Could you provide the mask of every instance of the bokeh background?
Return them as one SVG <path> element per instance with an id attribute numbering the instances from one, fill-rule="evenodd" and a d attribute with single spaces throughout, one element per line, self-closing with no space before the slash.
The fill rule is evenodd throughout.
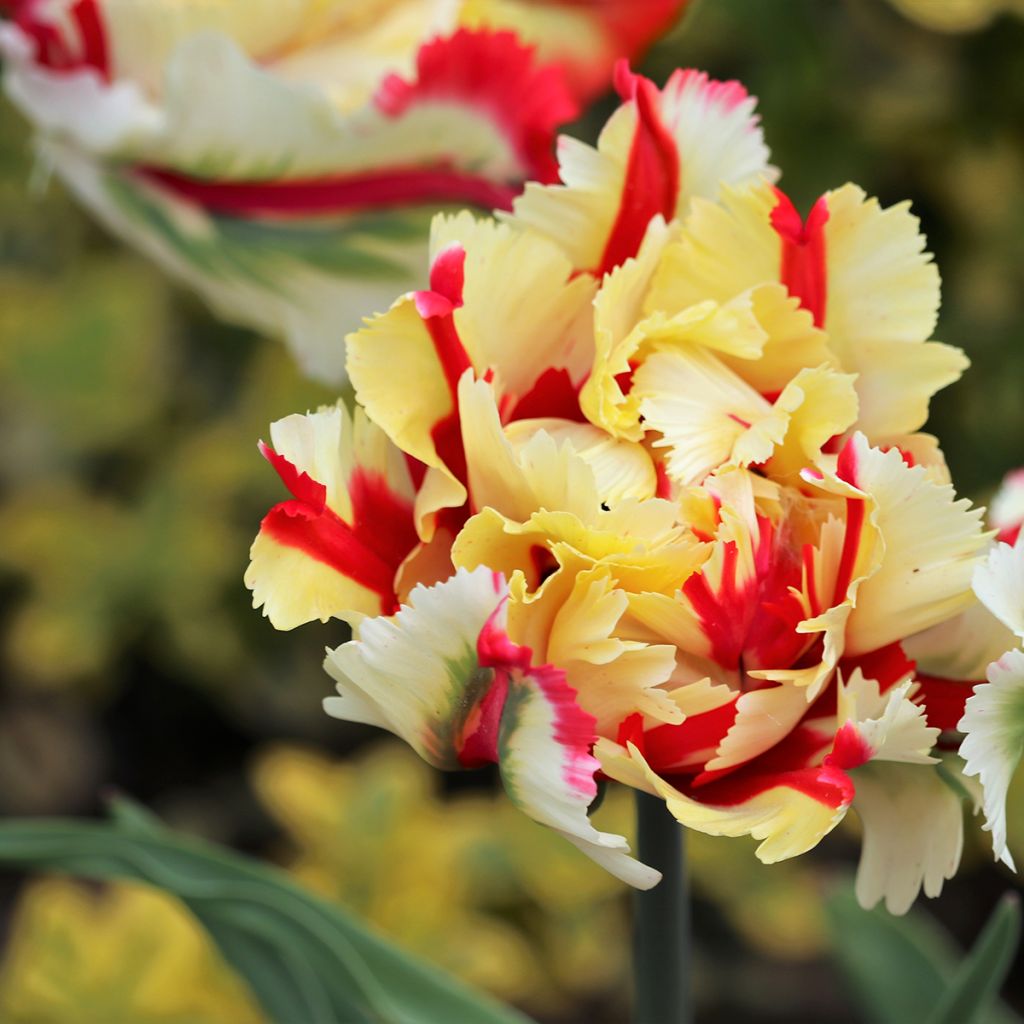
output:
<path id="1" fill-rule="evenodd" d="M 276 634 L 253 609 L 240 580 L 260 517 L 280 496 L 276 478 L 255 450 L 270 421 L 336 397 L 299 378 L 280 344 L 225 326 L 148 264 L 107 237 L 34 167 L 27 128 L 6 103 L 0 105 L 0 814 L 100 814 L 110 791 L 127 791 L 170 823 L 280 864 L 400 942 L 552 1024 L 624 1020 L 628 993 L 628 900 L 622 886 L 498 799 L 488 774 L 442 778 L 382 735 L 323 716 L 322 649 L 345 639 L 339 624 Z M 675 66 L 700 66 L 720 78 L 739 78 L 756 94 L 784 186 L 804 210 L 823 190 L 853 179 L 886 204 L 912 198 L 944 276 L 944 302 L 938 338 L 964 347 L 974 364 L 963 381 L 937 398 L 932 419 L 961 491 L 984 502 L 1007 469 L 1024 462 L 1024 25 L 1020 4 L 977 0 L 703 0 L 643 65 L 658 82 Z M 168 897 L 128 885 L 102 887 L 0 875 L 0 1020 L 29 1024 L 257 1024 L 260 1010 L 185 913 Z M 799 862 L 762 868 L 746 841 L 691 839 L 700 1021 L 876 1021 L 883 1012 L 849 987 L 849 894 L 858 841 L 851 823 Z M 1017 884 L 972 830 L 962 870 L 938 901 L 922 901 L 908 926 L 950 951 L 971 943 L 1001 892 Z M 1024 860 L 1024 786 L 1012 796 L 1011 847 Z M 630 801 L 618 793 L 599 812 L 612 827 L 630 829 Z M 610 100 L 573 128 L 590 140 L 612 104 Z M 1024 1011 L 1021 971 L 1006 996 Z"/>

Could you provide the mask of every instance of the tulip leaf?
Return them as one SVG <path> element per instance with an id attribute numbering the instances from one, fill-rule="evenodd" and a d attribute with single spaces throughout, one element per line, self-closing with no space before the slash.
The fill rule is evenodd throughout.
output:
<path id="1" fill-rule="evenodd" d="M 280 871 L 211 844 L 173 832 L 128 801 L 118 799 L 112 823 L 59 820 L 10 820 L 0 824 L 0 865 L 37 871 L 64 873 L 106 880 L 133 880 L 156 886 L 180 898 L 207 930 L 228 962 L 245 978 L 271 1020 L 285 1024 L 300 1020 L 314 1024 L 370 1024 L 434 1024 L 438 1021 L 472 1021 L 481 1024 L 524 1024 L 526 1018 L 387 943 L 336 907 L 308 893 Z"/>
<path id="2" fill-rule="evenodd" d="M 838 963 L 865 1018 L 875 1024 L 905 1024 L 910 1020 L 949 1024 L 1013 1024 L 1018 1018 L 992 999 L 1002 980 L 1001 973 L 989 993 L 989 1002 L 972 1008 L 973 1015 L 934 1017 L 947 998 L 953 999 L 946 990 L 954 988 L 991 928 L 991 923 L 972 953 L 964 961 L 951 940 L 924 913 L 913 911 L 903 916 L 895 916 L 880 908 L 867 912 L 858 906 L 851 887 L 834 892 L 825 905 Z M 964 1004 L 957 1000 L 954 1008 L 958 1013 Z"/>
<path id="3" fill-rule="evenodd" d="M 1007 893 L 994 910 L 981 934 L 947 986 L 928 1020 L 929 1024 L 973 1024 L 987 1019 L 985 1015 L 996 999 L 1016 954 L 1021 932 L 1021 916 L 1020 901 L 1016 893 Z"/>

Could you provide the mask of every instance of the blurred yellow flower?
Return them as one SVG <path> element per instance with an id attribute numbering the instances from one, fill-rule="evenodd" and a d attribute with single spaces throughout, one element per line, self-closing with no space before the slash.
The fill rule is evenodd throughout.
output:
<path id="1" fill-rule="evenodd" d="M 0 971 L 0 1018 L 7 1024 L 261 1024 L 265 1020 L 248 991 L 223 961 L 203 931 L 178 902 L 164 893 L 138 885 L 118 883 L 100 888 L 62 879 L 47 879 L 33 883 L 23 895 L 16 912 L 7 954 Z"/>
<path id="2" fill-rule="evenodd" d="M 293 850 L 285 862 L 303 883 L 363 917 L 401 945 L 502 997 L 530 1007 L 557 1008 L 570 996 L 612 993 L 622 986 L 625 968 L 626 909 L 617 883 L 547 831 L 526 820 L 505 802 L 485 794 L 439 798 L 435 774 L 408 749 L 386 742 L 358 757 L 336 762 L 305 748 L 281 745 L 268 748 L 254 763 L 253 780 L 261 800 L 286 830 Z M 612 816 L 629 821 L 628 800 L 617 800 Z"/>

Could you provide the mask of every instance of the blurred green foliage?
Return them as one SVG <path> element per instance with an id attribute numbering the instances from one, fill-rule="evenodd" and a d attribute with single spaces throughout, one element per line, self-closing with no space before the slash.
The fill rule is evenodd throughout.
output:
<path id="1" fill-rule="evenodd" d="M 10 107 L 0 102 L 0 778 L 0 811 L 23 813 L 95 811 L 102 784 L 115 784 L 143 797 L 174 823 L 279 859 L 319 893 L 365 916 L 396 939 L 553 1021 L 622 1019 L 628 939 L 624 893 L 578 854 L 478 788 L 439 795 L 440 778 L 389 750 L 352 755 L 368 733 L 322 716 L 322 648 L 345 638 L 338 623 L 279 635 L 253 611 L 240 579 L 259 518 L 281 496 L 277 480 L 254 449 L 271 420 L 335 398 L 300 378 L 279 344 L 221 324 L 144 260 L 108 239 L 60 190 L 35 174 L 28 131 Z M 824 190 L 853 179 L 887 204 L 912 199 L 944 276 L 944 305 L 937 337 L 965 348 L 975 366 L 934 402 L 931 428 L 942 440 L 960 490 L 982 501 L 1007 469 L 1024 462 L 1024 80 L 1024 22 L 1005 15 L 972 34 L 931 33 L 882 0 L 698 0 L 682 27 L 656 47 L 643 68 L 659 81 L 680 64 L 741 80 L 756 94 L 783 185 L 804 210 Z M 833 965 L 822 899 L 835 874 L 845 879 L 857 846 L 839 834 L 800 862 L 764 868 L 746 843 L 693 837 L 701 1021 L 868 1020 L 850 1001 Z M 20 913 L 16 936 L 6 962 L 23 964 L 26 931 L 61 949 L 134 943 L 136 914 L 165 936 L 183 935 L 162 910 L 129 908 L 134 896 L 63 895 L 55 888 Z M 972 841 L 961 874 L 935 909 L 963 946 L 973 939 L 1008 880 L 982 839 Z M 1024 857 L 1024 785 L 1012 791 L 1011 846 Z M 628 827 L 629 803 L 622 794 L 602 810 L 609 827 Z M 593 139 L 611 100 L 577 124 L 576 133 Z M 38 953 L 39 976 L 66 970 Z M 52 1006 L 31 1020 L 69 1024 Z"/>

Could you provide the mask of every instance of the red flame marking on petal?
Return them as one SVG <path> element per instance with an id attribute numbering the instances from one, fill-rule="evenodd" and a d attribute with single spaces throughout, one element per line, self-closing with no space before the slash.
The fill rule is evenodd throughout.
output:
<path id="1" fill-rule="evenodd" d="M 814 204 L 806 222 L 802 221 L 789 198 L 776 188 L 777 203 L 770 214 L 771 224 L 781 240 L 781 256 L 780 279 L 792 296 L 799 298 L 801 306 L 811 312 L 815 326 L 822 327 L 825 321 L 827 294 L 827 265 L 824 227 L 829 218 L 827 199 L 823 196 Z"/>

